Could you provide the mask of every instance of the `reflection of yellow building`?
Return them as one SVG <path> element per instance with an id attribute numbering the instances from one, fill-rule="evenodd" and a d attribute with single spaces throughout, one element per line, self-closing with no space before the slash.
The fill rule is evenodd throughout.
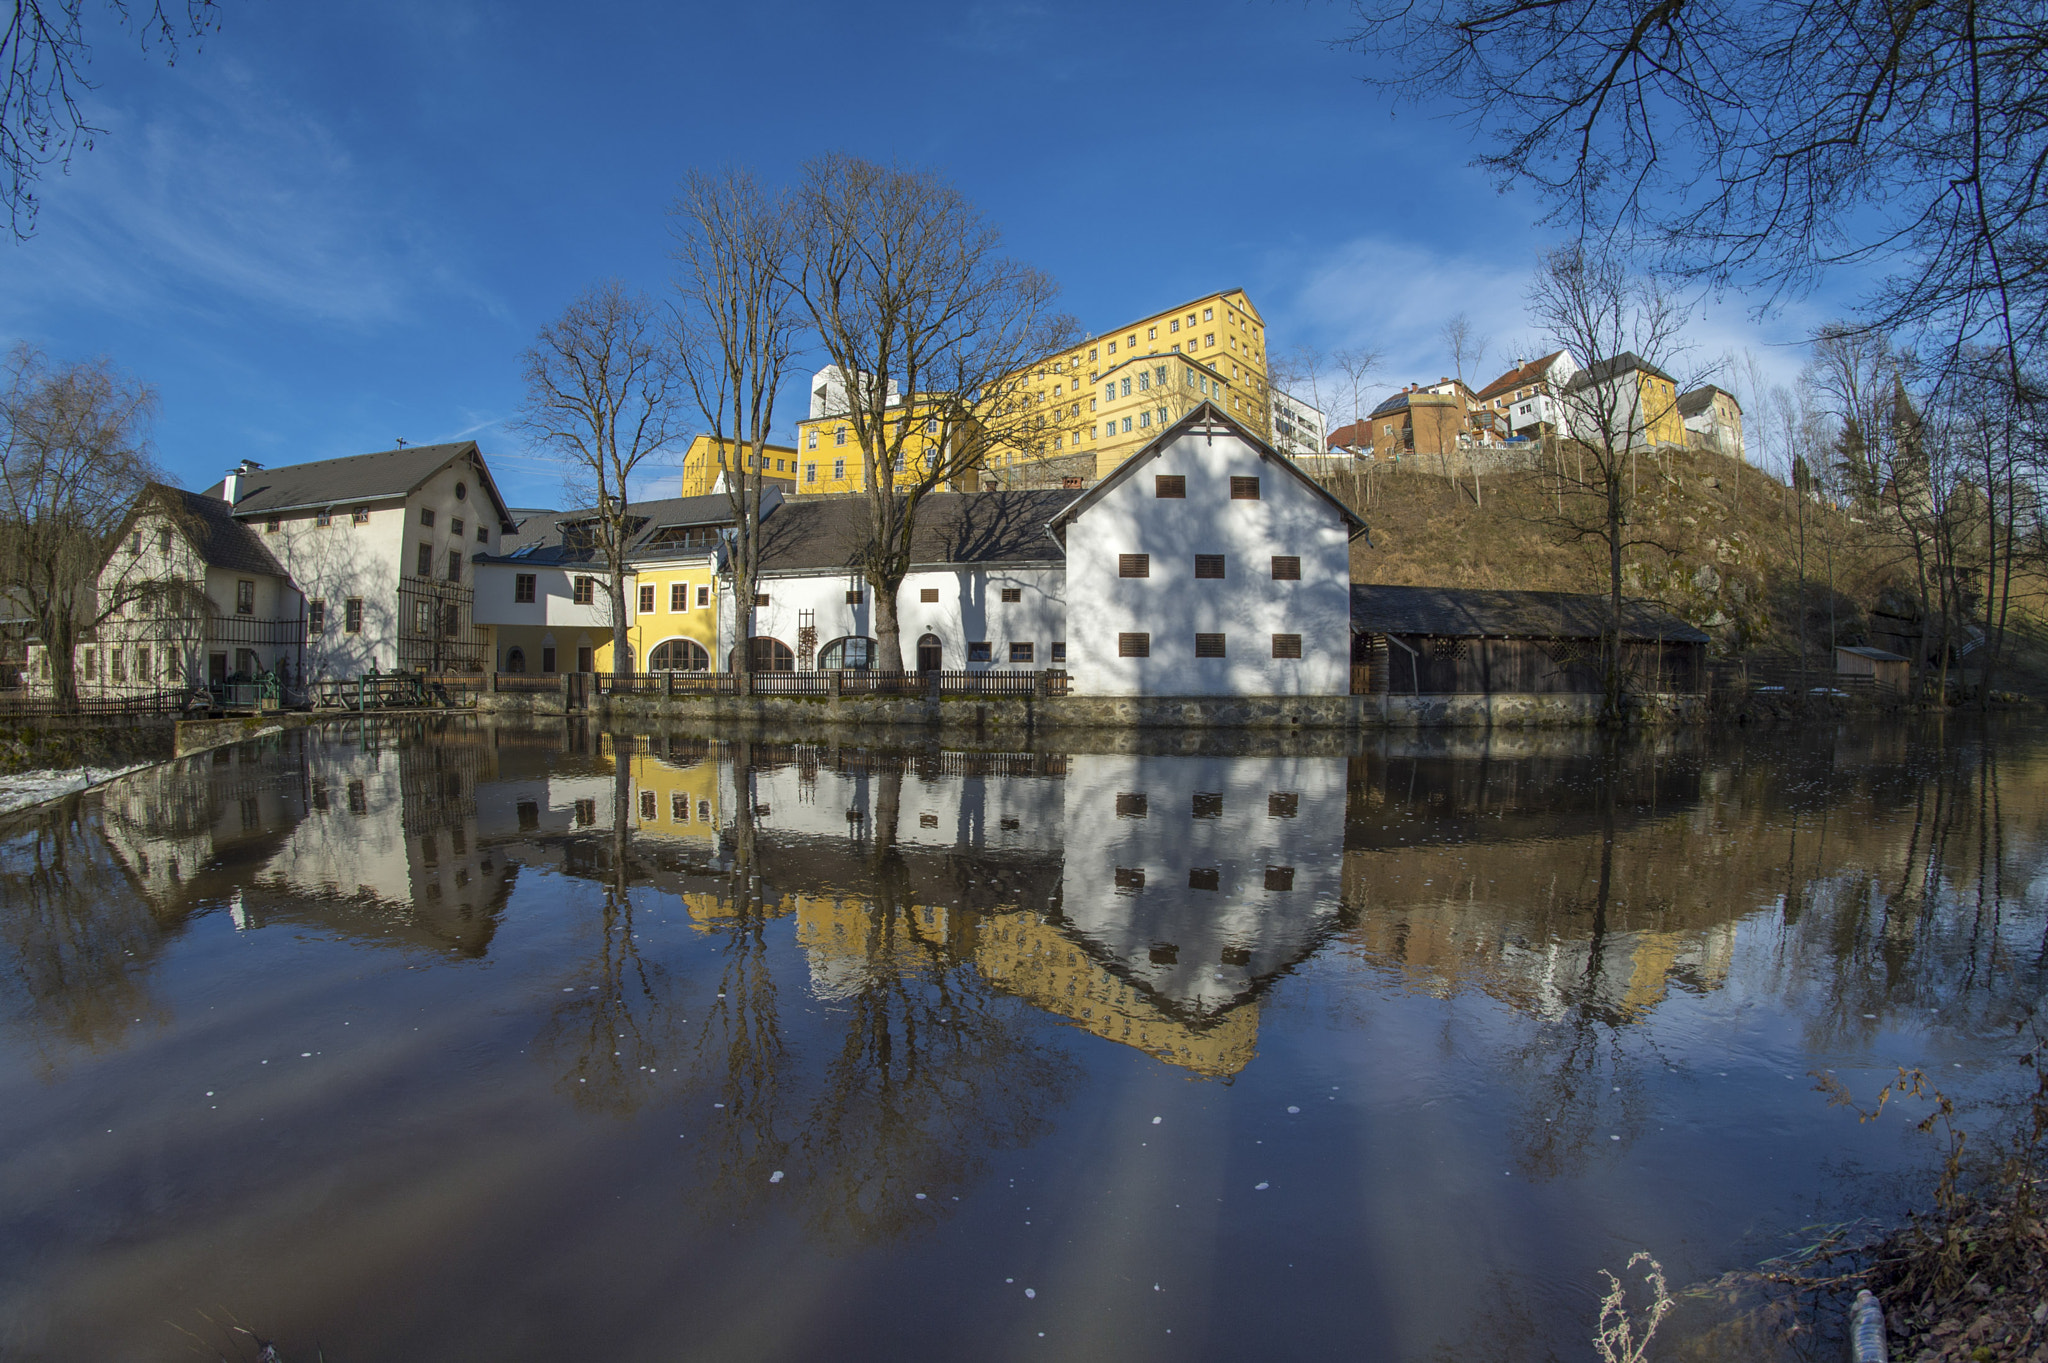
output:
<path id="1" fill-rule="evenodd" d="M 740 459 L 753 457 L 750 452 L 735 453 L 733 441 L 718 442 L 708 434 L 698 434 L 683 456 L 680 497 L 707 495 L 718 491 L 718 477 Z M 792 447 L 769 444 L 763 447 L 760 467 L 765 482 L 779 486 L 785 493 L 795 490 L 796 450 Z"/>
<path id="2" fill-rule="evenodd" d="M 872 901 L 858 896 L 794 895 L 797 918 L 797 938 L 809 961 L 814 991 L 824 999 L 847 998 L 864 990 L 879 976 L 914 976 L 938 960 L 931 948 L 943 946 L 950 931 L 950 912 L 942 907 L 911 905 L 899 919 L 877 911 Z"/>
<path id="3" fill-rule="evenodd" d="M 635 751 L 629 758 L 636 832 L 643 837 L 662 837 L 716 846 L 722 813 L 719 763 L 710 760 L 678 766 L 650 753 Z"/>
<path id="4" fill-rule="evenodd" d="M 1068 1017 L 1089 1031 L 1206 1076 L 1227 1076 L 1241 1071 L 1254 1056 L 1258 1022 L 1257 1004 L 1248 1002 L 1199 1029 L 1161 1014 L 1140 990 L 1115 976 L 1035 914 L 1019 912 L 988 919 L 981 923 L 975 953 L 976 968 L 993 984 L 1039 1008 Z"/>

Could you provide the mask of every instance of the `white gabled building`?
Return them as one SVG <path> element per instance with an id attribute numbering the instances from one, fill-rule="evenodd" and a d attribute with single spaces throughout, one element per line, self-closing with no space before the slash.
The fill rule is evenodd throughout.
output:
<path id="1" fill-rule="evenodd" d="M 468 565 L 472 553 L 494 547 L 513 525 L 476 443 L 468 441 L 403 448 L 269 469 L 246 460 L 206 494 L 226 502 L 235 520 L 257 533 L 306 600 L 306 677 L 348 677 L 376 669 L 449 670 L 486 667 L 487 638 L 473 622 L 474 595 Z"/>
<path id="2" fill-rule="evenodd" d="M 1344 695 L 1350 683 L 1350 542 L 1367 531 L 1357 514 L 1250 431 L 1206 402 L 1057 513 L 1047 527 L 1065 545 L 1065 607 L 1072 626 L 1064 655 L 1075 694 L 1115 696 Z"/>
<path id="3" fill-rule="evenodd" d="M 1045 669 L 1065 666 L 1067 608 L 1060 548 L 1047 533 L 1047 522 L 1075 495 L 1068 490 L 929 494 L 920 500 L 911 553 L 912 567 L 898 589 L 898 616 L 905 669 L 922 671 L 982 668 Z M 763 558 L 753 622 L 755 670 L 869 668 L 875 645 L 873 601 L 858 566 L 871 514 L 863 495 L 792 499 L 781 504 L 763 524 Z M 728 577 L 722 588 L 721 636 L 728 649 L 717 665 L 728 667 L 736 619 Z"/>

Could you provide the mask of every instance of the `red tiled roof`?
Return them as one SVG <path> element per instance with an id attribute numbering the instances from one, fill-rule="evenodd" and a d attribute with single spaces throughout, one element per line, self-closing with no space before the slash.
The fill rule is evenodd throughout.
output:
<path id="1" fill-rule="evenodd" d="M 1565 352 L 1557 351 L 1528 362 L 1505 373 L 1479 392 L 1477 396 L 1481 400 L 1490 399 L 1505 391 L 1515 389 L 1540 381 L 1552 363 Z"/>

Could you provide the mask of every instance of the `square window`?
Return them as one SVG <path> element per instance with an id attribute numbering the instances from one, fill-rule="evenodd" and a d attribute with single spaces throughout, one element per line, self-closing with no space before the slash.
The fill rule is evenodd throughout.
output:
<path id="1" fill-rule="evenodd" d="M 1149 554 L 1119 554 L 1118 559 L 1118 574 L 1120 578 L 1149 578 Z"/>
<path id="2" fill-rule="evenodd" d="M 1118 633 L 1118 656 L 1125 658 L 1149 658 L 1149 633 Z"/>
<path id="3" fill-rule="evenodd" d="M 1000 598 L 1003 603 L 1021 603 L 1021 588 L 1009 587 L 1011 588 L 1002 588 Z"/>
<path id="4" fill-rule="evenodd" d="M 1226 575 L 1225 568 L 1225 556 L 1220 554 L 1196 554 L 1195 559 L 1194 576 L 1198 579 L 1224 579 Z"/>
<path id="5" fill-rule="evenodd" d="M 488 544 L 489 540 L 489 533 L 487 527 L 479 525 L 476 530 L 476 539 L 478 543 Z"/>
<path id="6" fill-rule="evenodd" d="M 1198 792 L 1193 795 L 1192 804 L 1192 817 L 1196 819 L 1221 819 L 1223 812 L 1223 795 L 1219 793 Z"/>
<path id="7" fill-rule="evenodd" d="M 1114 871 L 1114 886 L 1120 890 L 1141 890 L 1145 884 L 1145 871 L 1141 868 L 1116 867 Z"/>
<path id="8" fill-rule="evenodd" d="M 986 641 L 970 641 L 967 646 L 967 661 L 971 663 L 987 663 L 992 661 L 992 645 Z"/>
<path id="9" fill-rule="evenodd" d="M 1189 889 L 1216 892 L 1220 887 L 1220 873 L 1218 868 L 1196 868 L 1189 871 Z"/>
<path id="10" fill-rule="evenodd" d="M 587 576 L 579 576 L 574 579 L 573 598 L 575 604 L 589 605 L 594 603 L 595 578 Z"/>
<path id="11" fill-rule="evenodd" d="M 1202 312 L 1202 320 L 1205 322 L 1213 320 L 1213 308 L 1205 308 Z"/>
<path id="12" fill-rule="evenodd" d="M 642 614 L 651 614 L 655 611 L 656 591 L 654 585 L 644 585 L 638 588 L 638 612 Z"/>
<path id="13" fill-rule="evenodd" d="M 1279 793 L 1269 793 L 1268 806 L 1268 818 L 1294 818 L 1298 815 L 1299 793 Z"/>
<path id="14" fill-rule="evenodd" d="M 465 532 L 465 522 L 459 518 L 451 518 L 450 530 L 453 537 L 459 538 L 463 536 Z"/>
<path id="15" fill-rule="evenodd" d="M 436 522 L 436 514 L 433 508 L 421 508 L 420 524 L 425 527 L 433 527 Z"/>
<path id="16" fill-rule="evenodd" d="M 1195 657 L 1200 658 L 1222 658 L 1226 656 L 1226 635 L 1219 633 L 1196 633 L 1195 638 Z"/>
<path id="17" fill-rule="evenodd" d="M 1169 333 L 1177 333 L 1180 329 L 1180 322 L 1178 318 L 1174 318 L 1169 324 Z"/>
<path id="18" fill-rule="evenodd" d="M 1265 874 L 1265 888 L 1270 891 L 1291 891 L 1293 887 L 1294 871 L 1293 866 L 1267 866 Z"/>
<path id="19" fill-rule="evenodd" d="M 1184 499 L 1186 495 L 1186 479 L 1184 475 L 1156 475 L 1155 480 L 1155 497 L 1162 499 Z"/>
<path id="20" fill-rule="evenodd" d="M 1049 652 L 1050 656 L 1049 660 L 1054 663 L 1064 663 L 1066 659 L 1066 645 L 1064 641 L 1051 643 Z"/>
<path id="21" fill-rule="evenodd" d="M 1301 577 L 1301 561 L 1299 556 L 1287 555 L 1276 555 L 1271 557 L 1271 578 L 1277 581 L 1299 581 Z"/>
<path id="22" fill-rule="evenodd" d="M 669 600 L 669 610 L 673 613 L 687 612 L 689 605 L 689 586 L 685 583 L 672 583 L 670 587 Z"/>
<path id="23" fill-rule="evenodd" d="M 1113 340 L 1107 343 L 1106 349 L 1108 354 L 1115 355 L 1117 348 L 1117 343 Z"/>
<path id="24" fill-rule="evenodd" d="M 1272 635 L 1272 657 L 1276 659 L 1300 659 L 1302 655 L 1302 636 L 1298 634 L 1276 634 Z"/>
<path id="25" fill-rule="evenodd" d="M 1121 793 L 1116 796 L 1115 807 L 1116 817 L 1121 818 L 1140 819 L 1148 817 L 1148 807 L 1147 796 L 1143 793 Z"/>
<path id="26" fill-rule="evenodd" d="M 754 600 L 755 608 L 764 608 L 769 606 L 770 602 L 770 596 L 766 593 L 756 593 Z"/>
<path id="27" fill-rule="evenodd" d="M 858 589 L 850 589 L 845 594 L 845 605 L 860 605 L 864 600 L 864 593 Z"/>
<path id="28" fill-rule="evenodd" d="M 323 509 L 316 513 L 315 520 L 316 527 L 326 527 L 332 525 L 332 516 L 328 510 Z"/>
<path id="29" fill-rule="evenodd" d="M 1256 476 L 1233 476 L 1230 480 L 1230 495 L 1233 500 L 1260 500 L 1260 479 Z"/>
<path id="30" fill-rule="evenodd" d="M 280 532 L 281 528 L 281 520 L 277 518 L 271 518 L 267 520 L 265 528 L 267 534 L 276 534 Z"/>
<path id="31" fill-rule="evenodd" d="M 1030 663 L 1034 661 L 1035 647 L 1033 642 L 1012 642 L 1009 646 L 1009 661 L 1013 663 Z"/>
<path id="32" fill-rule="evenodd" d="M 515 579 L 515 603 L 531 603 L 535 602 L 536 586 L 536 574 L 516 574 Z"/>
<path id="33" fill-rule="evenodd" d="M 920 603 L 936 603 L 939 599 L 938 588 L 920 588 Z"/>

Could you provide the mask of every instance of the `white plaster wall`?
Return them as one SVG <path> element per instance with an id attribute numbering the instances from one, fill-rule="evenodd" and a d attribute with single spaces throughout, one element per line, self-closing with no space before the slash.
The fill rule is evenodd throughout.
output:
<path id="1" fill-rule="evenodd" d="M 898 591 L 898 615 L 905 668 L 915 669 L 917 640 L 929 631 L 940 639 L 945 670 L 967 669 L 967 643 L 989 641 L 993 668 L 1017 670 L 1041 669 L 1060 665 L 1050 661 L 1052 643 L 1065 641 L 1067 616 L 1063 567 L 1050 562 L 1032 565 L 921 569 L 907 575 Z M 857 574 L 836 573 L 765 577 L 759 585 L 771 603 L 755 612 L 753 635 L 777 638 L 796 651 L 802 611 L 815 610 L 818 650 L 839 638 L 857 635 L 876 638 L 872 594 Z M 1014 641 L 1034 644 L 1033 662 L 1011 664 L 1008 645 Z M 1018 588 L 1022 598 L 1015 603 L 1000 600 L 1003 588 Z M 734 636 L 729 627 L 720 632 L 724 650 L 729 651 Z M 848 605 L 845 593 L 857 589 L 863 594 L 859 605 Z M 920 599 L 925 588 L 938 592 L 937 602 Z M 721 623 L 733 620 L 729 599 Z M 715 663 L 722 669 L 726 663 L 723 650 Z M 730 597 L 729 581 L 721 595 Z"/>
<path id="2" fill-rule="evenodd" d="M 1272 695 L 1347 694 L 1349 687 L 1349 530 L 1336 508 L 1289 472 L 1237 437 L 1190 432 L 1158 452 L 1067 525 L 1067 595 L 1072 626 L 1067 661 L 1077 695 Z M 1225 580 L 1195 580 L 1194 555 L 1219 552 L 1227 556 Z M 1118 634 L 1149 632 L 1152 654 L 1143 660 L 1118 657 Z M 1148 579 L 1119 578 L 1119 554 L 1144 552 L 1152 557 Z M 1272 581 L 1270 558 L 1279 553 L 1301 557 L 1301 581 Z M 1225 633 L 1226 658 L 1195 658 L 1195 633 Z M 1301 634 L 1301 660 L 1272 659 L 1272 634 Z M 1229 496 L 1231 476 L 1259 476 L 1261 500 L 1234 501 Z M 1186 476 L 1186 499 L 1158 499 L 1153 479 L 1162 474 Z"/>
<path id="3" fill-rule="evenodd" d="M 793 765 L 756 773 L 755 800 L 770 811 L 759 819 L 761 828 L 805 836 L 871 843 L 878 836 L 876 798 L 880 784 L 899 780 L 896 840 L 904 846 L 1009 851 L 1058 852 L 1063 834 L 1063 780 L 1050 777 L 993 777 L 942 775 L 927 780 L 911 772 L 897 775 L 819 771 L 814 781 L 804 779 L 799 768 Z M 731 789 L 730 764 L 721 763 L 721 789 Z"/>
<path id="4" fill-rule="evenodd" d="M 1210 1015 L 1241 999 L 1254 983 L 1307 957 L 1319 935 L 1336 922 L 1341 892 L 1347 765 L 1342 757 L 1215 758 L 1078 755 L 1070 758 L 1066 786 L 1062 908 L 1069 927 L 1118 964 L 1119 971 L 1187 1012 Z M 1291 868 L 1291 889 L 1268 889 L 1268 868 Z M 1143 796 L 1144 814 L 1119 813 L 1119 796 Z M 1192 888 L 1190 872 L 1215 871 L 1217 889 Z M 1219 797 L 1213 814 L 1195 818 L 1196 795 Z M 1277 817 L 1270 798 L 1293 795 L 1293 817 Z M 1117 885 L 1119 871 L 1142 874 L 1143 886 Z"/>

